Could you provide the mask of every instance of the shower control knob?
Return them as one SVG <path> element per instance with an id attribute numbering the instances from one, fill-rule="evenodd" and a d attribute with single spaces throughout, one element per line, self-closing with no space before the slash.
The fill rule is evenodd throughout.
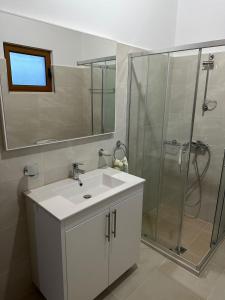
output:
<path id="1" fill-rule="evenodd" d="M 204 103 L 202 107 L 203 111 L 208 111 L 208 106 L 205 104 Z"/>

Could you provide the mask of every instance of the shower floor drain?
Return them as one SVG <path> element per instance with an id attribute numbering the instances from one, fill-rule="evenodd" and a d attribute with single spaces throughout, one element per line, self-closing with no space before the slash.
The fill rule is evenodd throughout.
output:
<path id="1" fill-rule="evenodd" d="M 88 194 L 87 194 L 83 196 L 83 198 L 88 199 L 92 198 L 92 195 Z"/>
<path id="2" fill-rule="evenodd" d="M 181 246 L 180 249 L 180 254 L 182 254 L 186 252 L 187 250 L 187 249 Z M 177 248 L 177 250 L 178 250 L 178 249 Z"/>

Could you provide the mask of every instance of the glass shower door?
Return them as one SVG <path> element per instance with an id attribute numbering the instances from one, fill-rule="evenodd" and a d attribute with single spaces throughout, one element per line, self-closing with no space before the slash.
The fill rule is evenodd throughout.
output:
<path id="1" fill-rule="evenodd" d="M 220 181 L 220 187 L 219 187 L 217 203 L 216 211 L 214 219 L 214 224 L 212 233 L 212 237 L 211 242 L 213 246 L 217 245 L 224 237 L 225 233 L 225 151 L 224 149 L 224 154 L 222 171 Z"/>
<path id="2" fill-rule="evenodd" d="M 179 253 L 181 245 L 181 235 L 185 194 L 187 186 L 187 181 L 189 154 L 193 125 L 193 111 L 196 93 L 196 83 L 200 58 L 199 50 L 169 53 L 155 54 L 132 58 L 129 133 L 129 152 L 130 172 L 146 179 L 144 192 L 143 211 L 142 238 L 147 242 L 154 241 L 158 244 Z"/>
<path id="3" fill-rule="evenodd" d="M 199 50 L 183 51 L 170 53 L 169 61 L 166 102 L 165 106 L 164 125 L 162 143 L 161 165 L 160 184 L 158 209 L 157 226 L 157 232 L 156 241 L 165 247 L 171 249 L 179 254 L 182 250 L 181 237 L 185 195 L 187 187 L 187 180 L 190 151 L 190 144 L 192 136 L 194 111 L 196 91 L 196 80 L 198 76 L 199 60 Z"/>
<path id="4" fill-rule="evenodd" d="M 146 84 L 146 96 L 144 114 L 145 112 L 145 120 L 143 128 L 143 151 L 142 176 L 147 180 L 144 191 L 143 216 L 143 238 L 156 240 L 157 234 L 158 205 L 160 200 L 160 186 L 162 145 L 164 120 L 166 93 L 167 89 L 168 71 L 169 56 L 166 52 L 165 54 L 159 54 L 146 57 L 147 61 L 148 70 Z"/>
<path id="5" fill-rule="evenodd" d="M 141 57 L 137 57 L 132 61 L 131 76 L 132 74 L 131 87 L 130 110 L 129 135 L 129 169 L 131 173 L 146 179 L 144 194 L 143 208 L 142 231 L 143 239 L 148 241 L 156 239 L 156 235 L 157 215 L 159 199 L 160 166 L 161 154 L 161 150 L 164 116 L 164 111 L 167 83 L 168 59 L 168 54 L 153 55 Z"/>

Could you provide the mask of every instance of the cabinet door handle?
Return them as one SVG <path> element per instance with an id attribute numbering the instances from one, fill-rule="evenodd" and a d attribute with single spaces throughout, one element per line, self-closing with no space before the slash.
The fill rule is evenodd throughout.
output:
<path id="1" fill-rule="evenodd" d="M 113 223 L 113 228 L 112 233 L 114 237 L 115 238 L 116 238 L 116 234 L 117 224 L 117 210 L 115 209 L 112 213 L 114 218 Z"/>
<path id="2" fill-rule="evenodd" d="M 107 232 L 105 236 L 107 239 L 109 243 L 110 241 L 110 214 L 109 212 L 106 216 L 107 222 L 107 227 L 106 225 L 107 229 L 106 228 Z"/>

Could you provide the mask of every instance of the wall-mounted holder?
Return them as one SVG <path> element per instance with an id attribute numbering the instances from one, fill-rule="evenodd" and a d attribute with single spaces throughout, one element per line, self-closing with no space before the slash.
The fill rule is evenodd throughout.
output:
<path id="1" fill-rule="evenodd" d="M 23 171 L 24 175 L 30 177 L 34 177 L 39 175 L 38 165 L 36 164 L 32 165 L 29 165 L 25 166 Z"/>
<path id="2" fill-rule="evenodd" d="M 128 152 L 127 149 L 126 145 L 119 140 L 116 143 L 116 145 L 114 149 L 113 156 L 114 160 L 118 159 L 117 155 L 117 151 L 120 151 L 122 154 L 122 156 L 127 157 Z"/>

